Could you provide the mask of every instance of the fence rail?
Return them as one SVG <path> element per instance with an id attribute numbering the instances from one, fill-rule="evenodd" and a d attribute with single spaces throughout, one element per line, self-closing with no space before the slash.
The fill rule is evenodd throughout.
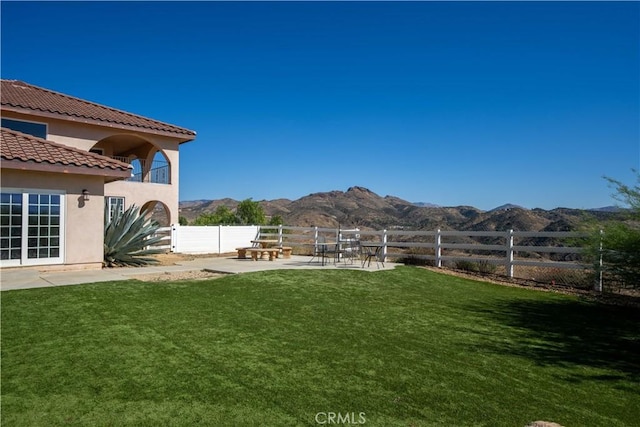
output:
<path id="1" fill-rule="evenodd" d="M 575 243 L 581 239 L 587 238 L 589 234 L 577 232 L 477 231 L 431 230 L 426 231 L 396 230 L 366 230 L 316 227 L 272 226 L 184 226 L 173 225 L 171 229 L 171 247 L 174 252 L 195 253 L 233 253 L 236 247 L 247 246 L 258 237 L 277 240 L 280 245 L 310 249 L 322 235 L 329 241 L 338 241 L 353 238 L 382 245 L 381 256 L 386 260 L 405 261 L 409 259 L 427 261 L 438 267 L 442 267 L 446 264 L 469 262 L 494 265 L 504 269 L 504 275 L 518 278 L 516 266 L 521 271 L 534 268 L 584 272 L 585 277 L 591 273 L 591 268 L 582 262 L 583 249 Z M 601 280 L 595 287 L 602 289 Z"/>

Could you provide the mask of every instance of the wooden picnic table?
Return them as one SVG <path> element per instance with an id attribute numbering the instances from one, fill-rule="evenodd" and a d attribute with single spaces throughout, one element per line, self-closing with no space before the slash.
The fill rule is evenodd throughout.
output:
<path id="1" fill-rule="evenodd" d="M 252 240 L 251 243 L 254 244 L 258 244 L 263 248 L 267 248 L 270 246 L 268 245 L 273 245 L 278 243 L 278 240 L 272 239 L 259 239 L 257 240 Z"/>

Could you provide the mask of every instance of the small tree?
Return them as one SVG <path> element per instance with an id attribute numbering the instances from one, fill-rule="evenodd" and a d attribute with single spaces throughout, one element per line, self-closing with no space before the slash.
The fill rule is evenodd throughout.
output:
<path id="1" fill-rule="evenodd" d="M 626 286 L 637 288 L 640 287 L 640 174 L 634 169 L 637 181 L 635 186 L 629 186 L 619 181 L 609 177 L 604 178 L 617 190 L 613 197 L 628 207 L 622 220 L 609 222 L 599 225 L 598 230 L 594 232 L 586 254 L 594 261 L 599 268 L 600 261 L 602 262 L 601 273 L 613 275 L 623 281 Z"/>
<path id="2" fill-rule="evenodd" d="M 179 216 L 179 225 L 183 226 L 187 226 L 188 225 L 188 221 L 186 217 L 182 216 Z"/>
<path id="3" fill-rule="evenodd" d="M 284 222 L 283 218 L 279 215 L 275 215 L 273 216 L 272 216 L 269 222 L 269 225 L 283 225 L 284 223 Z"/>
<path id="4" fill-rule="evenodd" d="M 194 225 L 234 225 L 240 222 L 236 214 L 235 214 L 226 206 L 220 204 L 214 213 L 204 213 L 197 217 L 194 221 Z"/>
<path id="5" fill-rule="evenodd" d="M 260 233 L 277 233 L 278 231 L 278 227 L 276 226 L 282 225 L 284 222 L 281 216 L 277 215 L 275 215 L 270 218 L 268 222 L 260 228 Z M 274 228 L 271 228 L 267 226 L 274 226 Z M 283 233 L 287 233 L 286 229 Z"/>
<path id="6" fill-rule="evenodd" d="M 237 208 L 236 213 L 242 224 L 247 225 L 260 225 L 266 223 L 266 216 L 262 206 L 260 206 L 259 202 L 254 202 L 249 198 L 239 203 Z"/>
<path id="7" fill-rule="evenodd" d="M 234 212 L 224 205 L 218 206 L 214 213 L 206 213 L 202 214 L 195 219 L 193 223 L 195 225 L 261 225 L 266 223 L 266 215 L 261 205 L 257 202 L 255 202 L 250 199 L 246 199 L 238 204 L 236 211 Z"/>

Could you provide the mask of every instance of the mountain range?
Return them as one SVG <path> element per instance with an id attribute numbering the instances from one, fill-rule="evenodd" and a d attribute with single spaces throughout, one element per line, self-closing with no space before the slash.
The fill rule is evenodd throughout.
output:
<path id="1" fill-rule="evenodd" d="M 365 230 L 397 229 L 432 230 L 436 229 L 470 231 L 504 231 L 510 229 L 521 231 L 574 231 L 586 220 L 603 220 L 615 218 L 620 215 L 619 209 L 609 207 L 591 210 L 560 208 L 550 210 L 538 209 L 526 209 L 517 205 L 507 204 L 488 211 L 484 211 L 471 206 L 443 207 L 427 203 L 413 203 L 394 196 L 380 196 L 364 187 L 352 187 L 345 191 L 334 191 L 313 193 L 296 200 L 280 199 L 259 201 L 267 216 L 281 216 L 285 225 L 305 227 L 309 226 L 350 228 L 355 227 Z M 185 201 L 180 202 L 180 216 L 185 217 L 190 223 L 201 214 L 214 212 L 220 204 L 234 210 L 240 201 L 228 198 L 224 199 Z"/>

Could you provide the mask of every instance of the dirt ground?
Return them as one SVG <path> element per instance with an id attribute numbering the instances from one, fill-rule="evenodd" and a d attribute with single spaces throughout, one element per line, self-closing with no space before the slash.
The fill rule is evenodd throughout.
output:
<path id="1" fill-rule="evenodd" d="M 149 256 L 158 260 L 158 263 L 154 265 L 166 266 L 171 265 L 175 265 L 179 262 L 184 261 L 188 261 L 203 258 L 207 258 L 226 257 L 231 255 L 229 254 L 188 254 L 166 253 Z"/>
<path id="2" fill-rule="evenodd" d="M 636 290 L 628 290 L 623 293 L 599 293 L 595 291 L 571 288 L 571 287 L 540 283 L 522 279 L 511 279 L 499 276 L 467 272 L 456 270 L 432 267 L 421 267 L 435 272 L 476 280 L 487 282 L 504 286 L 518 287 L 541 291 L 559 293 L 570 295 L 578 296 L 604 303 L 625 306 L 630 306 L 640 308 L 640 292 Z"/>
<path id="3" fill-rule="evenodd" d="M 148 282 L 173 281 L 186 280 L 201 280 L 217 278 L 226 276 L 227 274 L 203 270 L 198 271 L 170 272 L 148 274 L 133 276 L 135 279 Z M 151 256 L 158 260 L 157 266 L 164 266 L 177 265 L 179 262 L 192 260 L 200 258 L 208 258 L 224 256 L 228 256 L 228 254 L 204 254 L 193 255 L 187 254 L 166 253 Z"/>
<path id="4" fill-rule="evenodd" d="M 150 282 L 172 281 L 189 280 L 207 280 L 226 276 L 225 273 L 212 272 L 204 270 L 198 271 L 170 272 L 132 276 L 133 278 L 141 281 Z"/>

